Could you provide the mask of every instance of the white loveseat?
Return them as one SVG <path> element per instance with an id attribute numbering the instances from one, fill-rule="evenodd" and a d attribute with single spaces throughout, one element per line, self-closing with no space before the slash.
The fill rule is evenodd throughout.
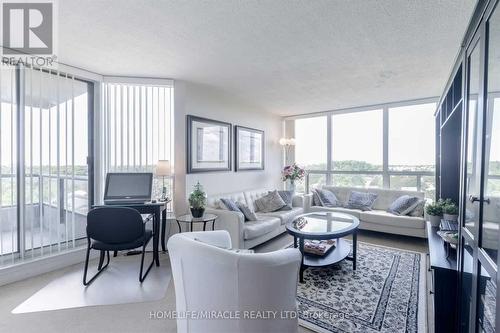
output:
<path id="1" fill-rule="evenodd" d="M 360 221 L 360 229 L 403 235 L 426 238 L 425 221 L 425 217 L 400 216 L 389 213 L 387 210 L 393 201 L 399 197 L 406 194 L 424 199 L 424 193 L 415 191 L 406 191 L 383 189 L 370 189 L 345 187 L 323 186 L 322 188 L 333 192 L 339 201 L 344 204 L 348 202 L 351 191 L 376 193 L 378 196 L 374 203 L 371 211 L 363 211 L 356 209 L 351 209 L 340 207 L 336 207 L 332 208 L 312 205 L 309 210 L 310 212 L 323 211 L 330 211 L 346 213 L 357 217 Z"/>
<path id="2" fill-rule="evenodd" d="M 218 218 L 215 224 L 216 230 L 227 230 L 231 237 L 232 247 L 246 249 L 251 248 L 277 236 L 285 231 L 285 224 L 304 212 L 304 206 L 309 204 L 305 202 L 311 199 L 311 195 L 293 197 L 292 205 L 293 209 L 288 211 L 280 211 L 268 213 L 260 213 L 254 203 L 255 200 L 267 194 L 270 191 L 266 189 L 256 189 L 237 192 L 208 196 L 206 212 L 216 214 Z M 226 198 L 244 203 L 249 207 L 255 211 L 259 219 L 258 221 L 246 221 L 242 213 L 220 209 L 220 198 Z"/>

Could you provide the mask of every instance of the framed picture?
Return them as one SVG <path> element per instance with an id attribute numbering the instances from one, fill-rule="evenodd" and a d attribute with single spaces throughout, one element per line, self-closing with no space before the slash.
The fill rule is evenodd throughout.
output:
<path id="1" fill-rule="evenodd" d="M 240 126 L 235 126 L 235 171 L 252 170 L 264 170 L 264 162 L 265 150 L 264 152 L 265 142 L 264 131 Z"/>
<path id="2" fill-rule="evenodd" d="M 231 171 L 231 124 L 214 120 L 188 115 L 187 116 L 187 173 L 222 171 Z"/>

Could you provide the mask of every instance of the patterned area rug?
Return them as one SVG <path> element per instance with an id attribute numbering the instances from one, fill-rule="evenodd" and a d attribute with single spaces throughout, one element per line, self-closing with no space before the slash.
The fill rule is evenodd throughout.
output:
<path id="1" fill-rule="evenodd" d="M 309 268 L 305 270 L 304 275 L 305 283 L 299 283 L 298 289 L 299 315 L 301 325 L 318 332 L 426 332 L 425 254 L 358 242 L 357 271 L 352 271 L 352 262 L 345 260 L 332 266 L 321 268 Z"/>

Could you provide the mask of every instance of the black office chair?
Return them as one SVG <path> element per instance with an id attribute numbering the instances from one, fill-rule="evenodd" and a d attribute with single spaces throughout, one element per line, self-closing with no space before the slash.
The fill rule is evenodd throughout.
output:
<path id="1" fill-rule="evenodd" d="M 102 207 L 89 210 L 87 217 L 87 236 L 88 244 L 84 269 L 83 284 L 86 286 L 93 282 L 99 275 L 103 271 L 108 267 L 110 260 L 109 251 L 131 250 L 142 246 L 142 256 L 139 277 L 139 281 L 142 283 L 152 267 L 154 262 L 154 257 L 143 277 L 143 272 L 145 249 L 152 236 L 152 231 L 145 228 L 145 224 L 139 212 L 131 208 L 119 207 Z M 87 274 L 90 252 L 91 248 L 100 252 L 100 258 L 98 266 L 98 272 L 87 282 Z M 105 253 L 107 256 L 107 261 L 105 266 L 103 267 Z"/>

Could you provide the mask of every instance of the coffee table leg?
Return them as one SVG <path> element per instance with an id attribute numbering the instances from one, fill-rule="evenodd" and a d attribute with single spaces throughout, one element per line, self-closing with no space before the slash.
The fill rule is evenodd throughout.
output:
<path id="1" fill-rule="evenodd" d="M 303 283 L 304 281 L 303 277 L 303 273 L 305 269 L 304 264 L 304 239 L 301 237 L 299 237 L 299 249 L 302 255 L 301 262 L 299 278 L 300 283 Z"/>
<path id="2" fill-rule="evenodd" d="M 357 232 L 356 230 L 353 234 L 352 239 L 353 237 L 353 270 L 356 270 L 357 254 Z"/>
<path id="3" fill-rule="evenodd" d="M 294 236 L 294 243 L 293 244 L 294 248 L 297 248 L 297 238 L 298 237 Z"/>

